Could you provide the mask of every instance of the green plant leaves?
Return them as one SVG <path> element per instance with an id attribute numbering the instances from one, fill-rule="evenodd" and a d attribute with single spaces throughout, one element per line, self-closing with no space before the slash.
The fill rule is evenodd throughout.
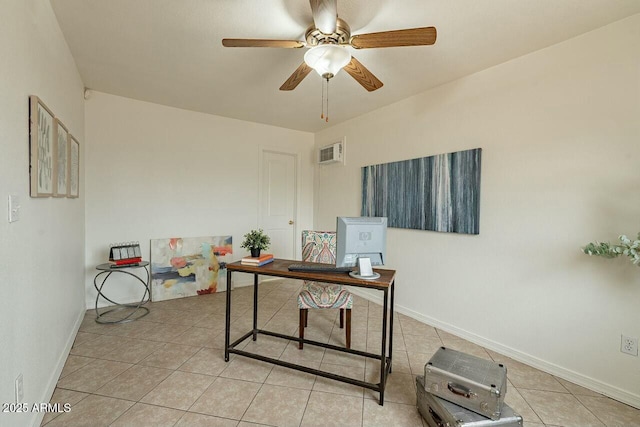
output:
<path id="1" fill-rule="evenodd" d="M 638 239 L 632 241 L 625 235 L 620 235 L 619 238 L 621 244 L 615 245 L 608 243 L 596 242 L 587 244 L 582 250 L 585 254 L 592 256 L 598 256 L 606 258 L 614 258 L 623 255 L 629 257 L 634 265 L 640 265 L 640 252 L 637 250 L 640 249 L 640 233 L 638 233 Z"/>
<path id="2" fill-rule="evenodd" d="M 264 234 L 263 229 L 253 230 L 243 236 L 244 240 L 240 246 L 241 248 L 266 250 L 270 244 L 270 239 L 268 235 Z"/>

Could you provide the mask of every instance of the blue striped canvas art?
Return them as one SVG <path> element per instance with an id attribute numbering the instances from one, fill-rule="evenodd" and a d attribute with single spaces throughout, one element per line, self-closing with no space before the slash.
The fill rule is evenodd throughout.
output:
<path id="1" fill-rule="evenodd" d="M 383 164 L 362 167 L 362 216 L 388 217 L 388 227 L 428 230 L 469 234 L 479 234 L 480 173 L 481 169 L 481 148 Z"/>

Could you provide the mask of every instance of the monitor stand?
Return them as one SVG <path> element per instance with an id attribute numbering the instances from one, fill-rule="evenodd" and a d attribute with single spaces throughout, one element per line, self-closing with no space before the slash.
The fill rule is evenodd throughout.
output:
<path id="1" fill-rule="evenodd" d="M 348 274 L 352 277 L 357 279 L 372 280 L 380 278 L 380 274 L 375 272 L 373 272 L 373 275 L 361 276 L 358 272 L 352 271 Z"/>
<path id="2" fill-rule="evenodd" d="M 358 279 L 371 280 L 379 278 L 381 275 L 373 271 L 370 258 L 366 257 L 359 257 L 358 260 L 358 272 L 349 272 L 350 276 Z"/>

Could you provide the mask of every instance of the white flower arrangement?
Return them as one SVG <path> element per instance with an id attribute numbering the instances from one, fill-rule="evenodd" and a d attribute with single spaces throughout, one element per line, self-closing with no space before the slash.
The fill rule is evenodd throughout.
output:
<path id="1" fill-rule="evenodd" d="M 620 235 L 619 238 L 621 244 L 614 244 L 597 242 L 589 244 L 582 248 L 582 250 L 585 254 L 604 257 L 607 258 L 614 258 L 621 255 L 628 256 L 634 265 L 640 266 L 640 233 L 638 233 L 637 239 L 632 241 L 625 235 Z"/>

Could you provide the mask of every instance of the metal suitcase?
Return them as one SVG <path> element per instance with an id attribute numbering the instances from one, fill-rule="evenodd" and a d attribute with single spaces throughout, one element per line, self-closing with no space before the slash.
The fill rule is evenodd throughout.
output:
<path id="1" fill-rule="evenodd" d="M 425 366 L 424 371 L 425 390 L 437 396 L 470 410 L 495 420 L 500 418 L 502 405 L 506 394 L 507 370 L 505 366 L 488 360 L 447 348 L 440 347 Z"/>
<path id="2" fill-rule="evenodd" d="M 494 420 L 483 416 L 477 413 L 461 407 L 453 403 L 440 398 L 426 391 L 424 387 L 424 377 L 416 376 L 417 400 L 417 408 L 429 427 L 523 427 L 523 418 L 514 412 L 508 405 L 503 404 L 501 418 Z"/>

